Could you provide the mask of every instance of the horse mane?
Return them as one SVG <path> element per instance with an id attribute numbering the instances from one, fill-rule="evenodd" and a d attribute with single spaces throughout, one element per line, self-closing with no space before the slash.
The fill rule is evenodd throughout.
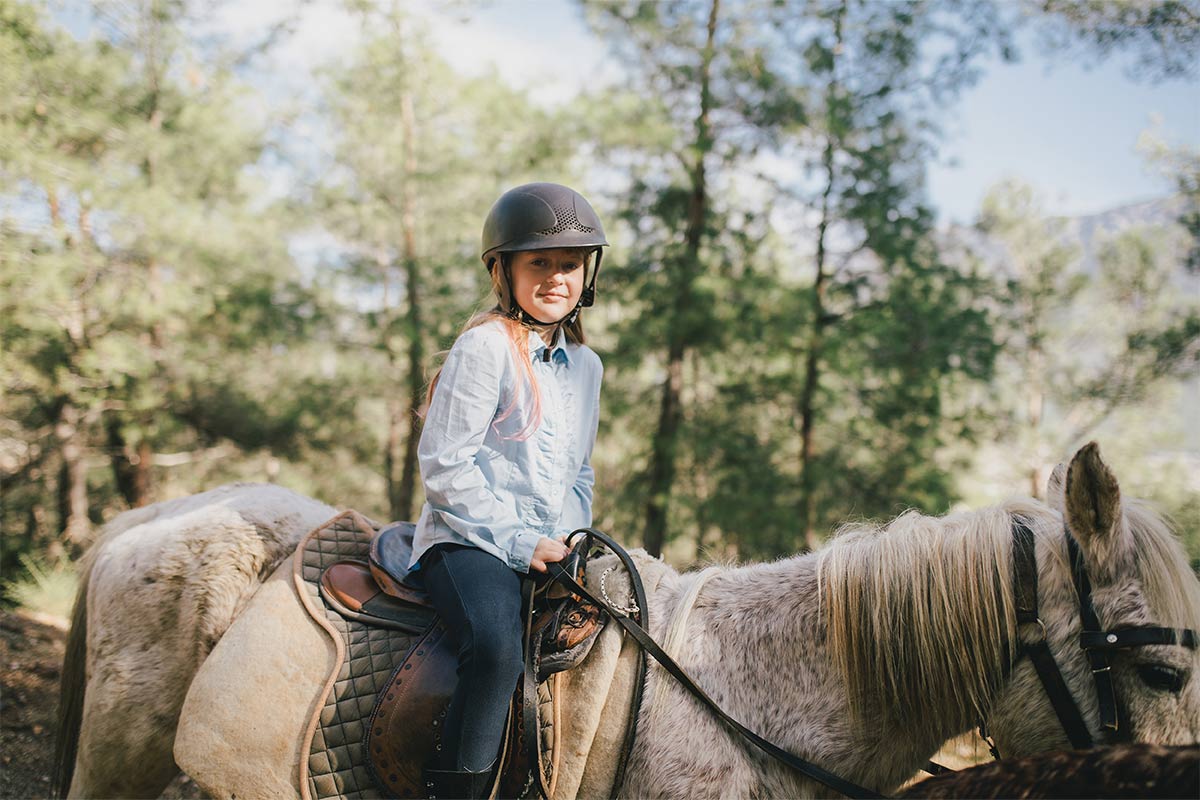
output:
<path id="1" fill-rule="evenodd" d="M 1055 543 L 1039 549 L 1066 571 L 1059 514 L 1033 499 L 1014 499 L 998 506 L 934 517 L 908 511 L 887 524 L 850 524 L 842 526 L 828 546 L 818 553 L 818 579 L 821 614 L 827 626 L 829 651 L 849 691 L 850 711 L 861 720 L 869 713 L 884 713 L 903 723 L 929 723 L 950 709 L 962 709 L 967 723 L 985 715 L 988 700 L 1000 687 L 1015 640 L 1015 608 L 1012 584 L 1012 519 L 1018 516 L 1040 539 Z M 1134 498 L 1122 501 L 1124 523 L 1130 535 L 1133 562 L 1155 625 L 1200 629 L 1200 584 L 1172 527 L 1148 504 Z"/>
<path id="2" fill-rule="evenodd" d="M 1030 501 L 1013 501 L 1003 505 L 936 518 L 909 511 L 887 524 L 844 524 L 829 545 L 818 553 L 818 580 L 821 614 L 827 627 L 829 652 L 849 690 L 850 712 L 861 721 L 870 713 L 884 713 L 903 724 L 931 724 L 953 708 L 966 713 L 965 722 L 982 715 L 989 698 L 999 689 L 1015 639 L 1015 607 L 1012 584 L 1011 531 L 1013 513 L 1021 516 L 1039 537 L 1051 534 L 1043 528 L 1047 509 Z"/>
<path id="3" fill-rule="evenodd" d="M 1200 581 L 1190 565 L 1187 554 L 1171 526 L 1149 503 L 1135 499 L 1122 501 L 1124 517 L 1133 541 L 1133 555 L 1147 601 L 1153 610 L 1152 624 L 1200 630 Z"/>

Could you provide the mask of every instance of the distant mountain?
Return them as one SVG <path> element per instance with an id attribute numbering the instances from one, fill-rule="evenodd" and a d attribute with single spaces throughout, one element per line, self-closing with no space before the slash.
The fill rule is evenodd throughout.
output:
<path id="1" fill-rule="evenodd" d="M 1094 274 L 1098 267 L 1097 254 L 1101 243 L 1111 236 L 1132 228 L 1157 226 L 1174 224 L 1183 212 L 1184 199 L 1178 195 L 1125 205 L 1091 215 L 1061 218 L 1066 224 L 1065 234 L 1079 244 L 1083 252 L 1082 267 L 1087 274 Z"/>
<path id="2" fill-rule="evenodd" d="M 1172 196 L 1128 204 L 1094 214 L 1079 216 L 1052 217 L 1063 224 L 1063 238 L 1069 243 L 1078 246 L 1082 255 L 1078 268 L 1087 274 L 1094 275 L 1098 269 L 1098 255 L 1100 248 L 1106 240 L 1130 229 L 1174 225 L 1184 209 L 1184 197 Z M 943 232 L 943 241 L 952 251 L 962 248 L 978 256 L 995 271 L 1007 272 L 1004 247 L 972 226 L 950 225 Z M 1176 277 L 1177 285 L 1189 294 L 1200 294 L 1200 276 L 1188 275 L 1181 269 Z"/>

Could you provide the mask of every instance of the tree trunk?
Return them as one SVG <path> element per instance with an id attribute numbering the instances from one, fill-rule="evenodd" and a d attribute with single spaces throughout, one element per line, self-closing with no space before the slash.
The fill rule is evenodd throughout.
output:
<path id="1" fill-rule="evenodd" d="M 87 466 L 84 457 L 83 434 L 81 429 L 82 416 L 78 408 L 68 400 L 62 407 L 55 429 L 56 436 L 59 440 L 62 459 L 59 483 L 59 515 L 63 538 L 72 545 L 82 548 L 90 539 L 90 524 L 88 516 L 88 497 L 86 479 Z"/>
<path id="2" fill-rule="evenodd" d="M 146 117 L 154 136 L 161 135 L 164 121 L 164 114 L 160 104 L 166 55 L 161 48 L 163 19 L 156 8 L 146 7 L 140 20 L 146 85 L 149 94 Z M 131 475 L 126 499 L 131 507 L 145 506 L 151 501 L 153 449 L 145 433 L 140 432 L 134 452 L 130 457 L 127 448 L 122 457 L 128 457 Z M 163 386 L 166 382 L 164 363 L 165 335 L 162 320 L 156 318 L 142 335 L 153 358 L 154 367 L 149 377 L 159 391 L 164 393 Z M 146 288 L 151 308 L 160 308 L 163 303 L 163 286 L 158 253 L 150 252 L 146 254 Z M 157 179 L 157 157 L 152 140 L 143 160 L 143 172 L 147 187 L 154 187 Z M 147 422 L 147 418 L 143 416 L 140 421 Z"/>
<path id="3" fill-rule="evenodd" d="M 811 321 L 799 410 L 801 419 L 801 493 L 798 514 L 803 530 L 805 548 L 813 550 L 821 543 L 816 530 L 814 496 L 816 489 L 814 432 L 816 415 L 815 400 L 820 380 L 820 365 L 827 322 L 825 302 L 828 281 L 826 239 L 830 216 L 830 199 L 834 188 L 835 122 L 831 109 L 837 93 L 836 68 L 831 68 L 830 84 L 826 97 L 827 121 L 827 136 L 822 159 L 826 183 L 823 191 L 816 251 L 816 274 L 812 290 Z M 843 21 L 846 9 L 843 3 L 835 19 L 835 39 L 834 56 L 835 64 L 843 46 Z"/>
<path id="4" fill-rule="evenodd" d="M 647 552 L 653 556 L 660 556 L 665 543 L 670 488 L 674 480 L 675 466 L 675 447 L 680 418 L 680 396 L 682 381 L 682 351 L 672 344 L 668 357 L 667 376 L 662 389 L 658 426 L 653 439 L 649 480 L 650 494 L 646 504 L 644 542 Z"/>
<path id="5" fill-rule="evenodd" d="M 1044 457 L 1041 433 L 1041 425 L 1044 413 L 1043 373 L 1045 360 L 1040 346 L 1035 344 L 1031 347 L 1027 372 L 1028 420 L 1030 434 L 1031 454 L 1029 466 L 1030 494 L 1037 499 L 1044 499 L 1044 489 L 1042 480 Z M 1031 341 L 1036 341 L 1036 335 L 1030 337 Z M 1031 322 L 1035 317 L 1031 313 Z M 1037 323 L 1032 323 L 1030 329 Z"/>
<path id="6" fill-rule="evenodd" d="M 133 507 L 145 506 L 151 502 L 152 480 L 152 468 L 154 461 L 153 451 L 148 440 L 144 438 L 139 441 L 137 452 L 134 475 L 134 488 Z"/>
<path id="7" fill-rule="evenodd" d="M 815 530 L 815 513 L 813 500 L 816 487 L 814 460 L 815 399 L 820 379 L 820 363 L 825 331 L 825 298 L 827 282 L 826 263 L 826 234 L 829 221 L 829 201 L 833 179 L 833 147 L 830 141 L 826 146 L 824 158 L 827 180 L 822 202 L 822 214 L 818 229 L 816 257 L 816 274 L 812 291 L 811 312 L 812 316 L 808 346 L 805 356 L 804 382 L 800 400 L 801 432 L 801 497 L 798 517 L 803 527 L 805 548 L 815 549 L 820 543 Z"/>
<path id="8" fill-rule="evenodd" d="M 104 423 L 110 463 L 117 489 L 130 508 L 140 507 L 151 503 L 153 452 L 148 440 L 143 437 L 139 440 L 135 452 L 131 453 L 129 445 L 122 432 L 120 419 L 114 414 L 107 414 Z"/>
<path id="9" fill-rule="evenodd" d="M 400 439 L 402 408 L 401 400 L 390 389 L 387 404 L 387 433 L 385 441 L 384 465 L 389 513 L 392 520 L 405 519 L 400 513 L 400 484 L 397 479 L 396 456 L 400 448 Z M 388 367 L 389 375 L 395 374 L 396 363 L 395 354 L 388 352 Z"/>
<path id="10" fill-rule="evenodd" d="M 710 82 L 720 0 L 712 0 L 700 75 L 700 110 L 696 120 L 695 159 L 688 210 L 684 256 L 673 264 L 671 286 L 674 297 L 668 337 L 667 374 L 662 386 L 658 426 L 653 438 L 649 482 L 649 496 L 646 503 L 644 541 L 646 550 L 653 556 L 660 556 L 667 537 L 670 494 L 675 477 L 677 441 L 682 415 L 683 360 L 685 356 L 690 327 L 686 324 L 695 272 L 699 265 L 699 253 L 707 211 L 705 157 L 712 148 L 712 136 L 709 117 L 711 103 Z"/>
<path id="11" fill-rule="evenodd" d="M 424 376 L 423 369 L 425 356 L 423 336 L 420 275 L 416 256 L 414 199 L 415 190 L 412 184 L 416 174 L 415 117 L 411 92 L 406 92 L 402 100 L 402 123 L 406 145 L 405 171 L 406 175 L 402 214 L 402 224 L 408 319 L 408 407 L 406 411 L 409 423 L 396 506 L 394 510 L 395 519 L 414 520 L 414 501 L 417 472 L 417 449 L 422 427 L 422 420 L 419 412 L 423 401 Z"/>
<path id="12" fill-rule="evenodd" d="M 115 484 L 119 492 L 130 508 L 135 507 L 137 495 L 135 469 L 127 451 L 127 443 L 123 434 L 119 418 L 114 413 L 106 413 L 104 421 L 107 448 L 109 452 L 109 458 Z"/>

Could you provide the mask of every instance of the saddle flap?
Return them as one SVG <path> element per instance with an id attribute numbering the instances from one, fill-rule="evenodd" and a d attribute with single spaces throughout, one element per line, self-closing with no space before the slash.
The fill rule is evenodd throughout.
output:
<path id="1" fill-rule="evenodd" d="M 537 679 L 540 683 L 556 673 L 575 667 L 585 659 L 607 621 L 607 614 L 595 605 L 572 596 L 559 601 L 552 607 L 542 612 L 542 617 L 534 622 L 535 629 L 532 633 L 537 646 Z"/>
<path id="2" fill-rule="evenodd" d="M 329 566 L 321 573 L 321 587 L 324 593 L 352 611 L 361 612 L 364 605 L 378 595 L 380 590 L 366 565 L 352 561 L 340 561 Z"/>
<path id="3" fill-rule="evenodd" d="M 422 797 L 426 794 L 422 770 L 440 749 L 446 710 L 457 682 L 457 651 L 441 623 L 429 628 L 425 635 L 412 647 L 392 674 L 388 683 L 377 699 L 364 742 L 370 766 L 379 786 L 395 797 Z"/>

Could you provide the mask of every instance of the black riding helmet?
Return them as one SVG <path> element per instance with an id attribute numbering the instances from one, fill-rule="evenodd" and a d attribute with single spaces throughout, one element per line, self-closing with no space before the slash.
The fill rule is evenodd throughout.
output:
<path id="1" fill-rule="evenodd" d="M 529 183 L 507 191 L 495 202 L 488 214 L 483 227 L 481 257 L 490 273 L 497 261 L 501 262 L 512 306 L 508 311 L 509 315 L 522 321 L 538 321 L 519 306 L 513 293 L 509 263 L 510 254 L 519 251 L 565 248 L 592 248 L 596 255 L 591 275 L 587 281 L 576 307 L 562 322 L 571 324 L 577 316 L 580 308 L 594 305 L 595 285 L 604 246 L 608 245 L 599 217 L 583 196 L 566 186 L 553 183 Z"/>

